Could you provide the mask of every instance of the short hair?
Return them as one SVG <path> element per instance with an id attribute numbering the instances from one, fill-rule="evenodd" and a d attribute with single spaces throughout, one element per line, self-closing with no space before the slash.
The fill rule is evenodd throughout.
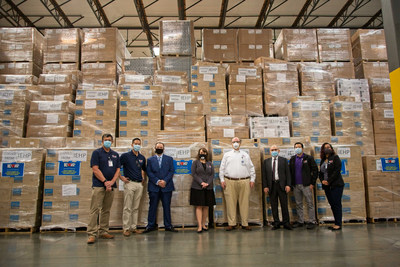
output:
<path id="1" fill-rule="evenodd" d="M 141 139 L 136 137 L 136 139 L 135 137 L 132 141 L 132 145 L 134 142 L 134 141 L 138 140 L 138 141 L 142 142 Z"/>
<path id="2" fill-rule="evenodd" d="M 111 137 L 111 140 L 113 140 L 113 136 L 111 134 L 107 133 L 105 134 L 102 135 L 102 140 L 103 142 L 105 138 L 107 138 Z"/>
<path id="3" fill-rule="evenodd" d="M 231 140 L 232 143 L 234 138 L 235 140 L 236 138 L 239 139 L 239 143 L 241 143 L 241 139 L 238 137 L 233 137 Z"/>
<path id="4" fill-rule="evenodd" d="M 297 144 L 300 144 L 303 149 L 304 147 L 303 143 L 299 142 L 296 142 L 294 145 L 295 148 Z"/>
<path id="5" fill-rule="evenodd" d="M 164 149 L 165 147 L 164 143 L 158 141 L 157 143 L 156 141 L 155 148 L 158 144 L 162 144 Z"/>

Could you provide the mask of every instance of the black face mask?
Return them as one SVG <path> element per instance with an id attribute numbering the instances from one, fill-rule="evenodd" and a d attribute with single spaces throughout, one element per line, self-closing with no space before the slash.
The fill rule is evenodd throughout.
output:
<path id="1" fill-rule="evenodd" d="M 156 151 L 155 149 L 156 154 L 162 154 L 164 149 L 157 148 Z"/>
<path id="2" fill-rule="evenodd" d="M 325 154 L 329 154 L 329 156 L 332 152 L 332 149 L 328 148 L 325 148 L 324 150 Z"/>
<path id="3" fill-rule="evenodd" d="M 208 155 L 202 154 L 200 155 L 200 159 L 205 160 L 207 156 Z"/>

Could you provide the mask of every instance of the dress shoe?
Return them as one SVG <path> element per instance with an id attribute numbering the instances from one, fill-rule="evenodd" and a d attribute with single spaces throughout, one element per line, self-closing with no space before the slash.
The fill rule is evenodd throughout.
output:
<path id="1" fill-rule="evenodd" d="M 130 231 L 131 233 L 138 234 L 142 234 L 143 232 L 143 231 L 136 229 L 134 229 Z"/>
<path id="2" fill-rule="evenodd" d="M 332 227 L 332 229 L 330 230 L 334 231 L 338 231 L 342 229 L 342 227 L 337 227 L 339 228 Z"/>
<path id="3" fill-rule="evenodd" d="M 284 225 L 284 228 L 288 230 L 293 230 L 293 229 L 289 224 L 285 224 L 287 225 Z"/>
<path id="4" fill-rule="evenodd" d="M 224 229 L 227 231 L 231 231 L 235 229 L 235 227 L 233 226 L 229 226 Z"/>
<path id="5" fill-rule="evenodd" d="M 331 226 L 329 226 L 328 229 L 331 230 L 334 228 Z"/>
<path id="6" fill-rule="evenodd" d="M 106 233 L 101 235 L 100 234 L 100 238 L 105 239 L 112 239 L 115 237 L 113 235 Z"/>
<path id="7" fill-rule="evenodd" d="M 154 228 L 147 228 L 141 233 L 147 233 L 157 230 Z"/>
<path id="8" fill-rule="evenodd" d="M 204 231 L 202 230 L 197 230 L 197 233 L 200 234 Z"/>
<path id="9" fill-rule="evenodd" d="M 178 232 L 178 230 L 177 230 L 173 227 L 169 227 L 171 228 L 165 228 L 165 231 L 174 232 Z"/>
<path id="10" fill-rule="evenodd" d="M 310 230 L 314 229 L 316 226 L 316 224 L 314 223 L 310 223 L 307 225 L 307 229 Z"/>
<path id="11" fill-rule="evenodd" d="M 294 223 L 293 223 L 292 227 L 295 228 L 303 227 L 305 225 L 302 223 L 296 222 Z"/>
<path id="12" fill-rule="evenodd" d="M 87 244 L 94 244 L 96 240 L 97 239 L 93 236 L 90 236 L 87 241 Z"/>
<path id="13" fill-rule="evenodd" d="M 274 225 L 272 228 L 272 230 L 275 230 L 280 229 L 280 226 L 278 225 Z"/>
<path id="14" fill-rule="evenodd" d="M 208 231 L 208 228 L 203 227 L 202 230 L 203 231 Z"/>
<path id="15" fill-rule="evenodd" d="M 128 237 L 132 234 L 131 233 L 129 230 L 124 230 L 123 235 L 123 236 Z"/>
<path id="16" fill-rule="evenodd" d="M 250 226 L 242 226 L 243 231 L 244 230 L 251 231 L 252 229 L 251 230 Z"/>

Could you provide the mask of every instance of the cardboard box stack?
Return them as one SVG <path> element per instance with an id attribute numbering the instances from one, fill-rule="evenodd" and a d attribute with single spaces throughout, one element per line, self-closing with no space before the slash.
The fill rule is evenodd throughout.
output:
<path id="1" fill-rule="evenodd" d="M 255 64 L 263 68 L 264 94 L 264 110 L 265 114 L 270 115 L 278 114 L 280 116 L 286 116 L 288 111 L 286 105 L 290 98 L 299 95 L 299 88 L 297 66 L 298 64 L 284 61 L 271 61 L 268 59 L 260 58 L 255 61 Z"/>
<path id="2" fill-rule="evenodd" d="M 290 137 L 290 133 L 289 120 L 287 116 L 283 117 L 249 117 L 250 133 L 250 138 L 276 137 Z"/>
<path id="3" fill-rule="evenodd" d="M 202 38 L 203 42 L 202 47 L 202 60 L 210 62 L 236 62 L 238 59 L 238 48 L 237 39 L 238 29 L 202 29 Z"/>
<path id="4" fill-rule="evenodd" d="M 318 49 L 320 62 L 347 62 L 353 60 L 352 54 L 352 50 L 350 33 L 350 29 L 328 28 L 318 28 L 317 31 Z"/>
<path id="5" fill-rule="evenodd" d="M 360 79 L 364 78 L 366 79 L 373 78 L 377 78 L 388 79 L 389 77 L 389 70 L 388 63 L 386 62 L 370 62 L 362 61 L 360 64 L 355 67 L 355 77 Z"/>
<path id="6" fill-rule="evenodd" d="M 168 93 L 165 95 L 164 112 L 164 130 L 185 130 L 204 131 L 205 122 L 204 121 L 203 102 L 203 98 L 201 93 L 193 93 L 175 94 L 177 93 Z"/>
<path id="7" fill-rule="evenodd" d="M 214 223 L 221 224 L 227 223 L 226 207 L 224 194 L 219 179 L 219 168 L 224 154 L 232 149 L 231 138 L 222 138 L 220 139 L 216 139 L 210 140 L 209 145 L 210 146 L 209 150 L 211 154 L 215 172 L 214 189 L 216 200 L 216 205 L 214 209 Z M 260 151 L 253 139 L 242 139 L 241 149 L 250 155 L 251 160 L 255 168 L 256 173 L 255 188 L 251 191 L 250 196 L 249 213 L 248 222 L 261 225 L 263 223 L 262 198 L 262 185 L 261 168 Z M 240 213 L 238 210 L 237 215 L 237 220 L 240 224 Z"/>
<path id="8" fill-rule="evenodd" d="M 370 97 L 368 81 L 367 79 L 338 79 L 335 81 L 337 94 L 339 96 L 350 96 L 355 98 L 355 102 L 370 102 Z"/>
<path id="9" fill-rule="evenodd" d="M 161 86 L 141 85 L 138 84 L 134 85 L 129 85 L 125 84 L 119 86 L 121 98 L 119 104 L 119 137 L 126 137 L 131 141 L 134 137 L 145 138 L 154 138 L 159 130 L 161 130 Z"/>
<path id="10" fill-rule="evenodd" d="M 229 108 L 229 115 L 235 115 L 264 116 L 263 110 L 262 93 L 263 88 L 262 83 L 262 72 L 261 68 L 248 66 L 241 64 L 230 64 L 228 68 L 229 80 L 228 90 Z"/>
<path id="11" fill-rule="evenodd" d="M 363 159 L 364 173 L 366 189 L 366 195 L 367 217 L 370 219 L 380 219 L 385 218 L 387 219 L 400 217 L 400 198 L 398 193 L 400 188 L 399 165 L 398 157 L 393 155 L 378 155 L 374 156 L 364 156 Z"/>
<path id="12" fill-rule="evenodd" d="M 34 28 L 0 28 L 0 74 L 19 75 L 31 75 L 38 77 L 42 73 L 43 63 L 43 58 L 44 38 L 38 30 Z"/>
<path id="13" fill-rule="evenodd" d="M 0 150 L 2 168 L 0 184 L 0 204 L 2 208 L 0 210 L 0 228 L 14 228 L 18 229 L 35 228 L 40 226 L 40 220 L 42 204 L 43 177 L 42 173 L 43 151 L 42 149 L 25 148 L 21 149 L 14 149 L 5 148 Z"/>
<path id="14" fill-rule="evenodd" d="M 334 101 L 329 105 L 331 106 L 332 126 L 333 134 L 337 136 L 352 136 L 356 140 L 356 144 L 360 146 L 361 148 L 362 155 L 373 155 L 375 154 L 373 130 L 370 103 L 355 102 L 349 101 Z"/>
<path id="15" fill-rule="evenodd" d="M 272 36 L 272 29 L 238 29 L 238 57 L 239 61 L 253 61 L 260 57 L 266 57 L 273 58 L 273 53 L 274 53 L 273 49 Z"/>
<path id="16" fill-rule="evenodd" d="M 122 73 L 132 73 L 137 74 L 148 75 L 153 76 L 157 67 L 157 62 L 156 58 L 150 57 L 145 57 L 139 58 L 141 57 L 137 58 L 127 58 L 123 60 L 122 69 Z"/>
<path id="17" fill-rule="evenodd" d="M 292 99 L 292 102 L 288 104 L 289 112 L 289 118 L 293 137 L 310 136 L 318 136 L 331 135 L 331 126 L 329 108 L 329 103 L 326 101 L 314 101 L 309 97 L 298 97 Z"/>
<path id="18" fill-rule="evenodd" d="M 377 105 L 383 104 L 387 104 L 392 103 L 391 87 L 390 80 L 391 79 L 383 79 L 377 78 L 375 79 L 370 79 L 368 80 L 369 84 L 371 100 L 371 107 L 373 108 Z"/>
<path id="19" fill-rule="evenodd" d="M 86 137 L 95 138 L 100 146 L 101 142 L 101 138 L 103 134 L 108 133 L 112 134 L 115 138 L 117 123 L 117 105 L 119 96 L 118 91 L 114 86 L 83 86 L 81 84 L 77 91 L 73 136 L 76 137 Z"/>
<path id="20" fill-rule="evenodd" d="M 345 183 L 342 200 L 343 221 L 347 222 L 352 221 L 359 221 L 366 222 L 365 190 L 361 152 L 360 146 L 348 145 L 338 145 L 333 148 L 342 161 L 341 173 Z M 317 217 L 320 223 L 324 223 L 334 221 L 334 218 L 332 212 L 321 183 L 319 179 L 317 179 L 316 194 L 317 204 L 316 202 Z M 320 164 L 320 160 L 318 155 L 320 154 L 320 146 L 314 146 L 314 153 L 318 167 Z"/>
<path id="21" fill-rule="evenodd" d="M 157 70 L 154 76 L 154 80 L 153 84 L 161 86 L 162 99 L 163 99 L 165 94 L 168 93 L 183 93 L 188 92 L 188 78 L 186 73 L 184 72 L 168 71 L 161 71 Z"/>
<path id="22" fill-rule="evenodd" d="M 226 70 L 222 65 L 218 64 L 203 62 L 197 62 L 191 69 L 191 92 L 200 92 L 203 97 L 203 111 L 204 115 L 228 115 L 227 100 L 227 94 L 225 77 L 226 75 Z"/>
<path id="23" fill-rule="evenodd" d="M 372 118 L 374 127 L 375 151 L 377 155 L 397 155 L 397 146 L 394 117 L 392 103 L 384 103 L 380 104 L 376 103 L 374 108 L 372 110 Z"/>
<path id="24" fill-rule="evenodd" d="M 275 43 L 275 58 L 284 60 L 289 61 L 305 61 L 318 62 L 317 34 L 315 29 L 282 29 Z"/>
<path id="25" fill-rule="evenodd" d="M 355 74 L 353 62 L 326 62 L 322 63 L 325 64 L 329 70 L 332 75 L 333 79 L 335 80 L 339 78 L 348 79 L 353 79 L 355 78 Z"/>
<path id="26" fill-rule="evenodd" d="M 302 96 L 314 96 L 316 100 L 328 100 L 335 95 L 334 81 L 332 74 L 329 70 L 325 64 L 315 63 L 299 63 L 300 90 Z"/>
<path id="27" fill-rule="evenodd" d="M 247 119 L 245 116 L 237 115 L 230 115 L 228 116 L 207 116 L 206 118 L 207 140 L 211 139 L 228 138 L 238 137 L 242 139 L 249 139 L 249 129 Z"/>

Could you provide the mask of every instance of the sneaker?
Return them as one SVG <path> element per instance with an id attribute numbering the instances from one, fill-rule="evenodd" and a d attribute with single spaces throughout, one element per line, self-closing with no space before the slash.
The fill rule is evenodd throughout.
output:
<path id="1" fill-rule="evenodd" d="M 106 233 L 101 235 L 100 234 L 100 238 L 105 239 L 112 239 L 115 237 L 113 235 Z"/>
<path id="2" fill-rule="evenodd" d="M 93 236 L 90 236 L 87 241 L 87 244 L 94 244 L 96 240 L 97 239 Z"/>
<path id="3" fill-rule="evenodd" d="M 128 237 L 131 235 L 131 234 L 129 230 L 126 230 L 123 232 L 123 236 Z"/>
<path id="4" fill-rule="evenodd" d="M 294 223 L 293 223 L 292 227 L 295 228 L 303 227 L 305 225 L 302 223 L 296 222 Z"/>

